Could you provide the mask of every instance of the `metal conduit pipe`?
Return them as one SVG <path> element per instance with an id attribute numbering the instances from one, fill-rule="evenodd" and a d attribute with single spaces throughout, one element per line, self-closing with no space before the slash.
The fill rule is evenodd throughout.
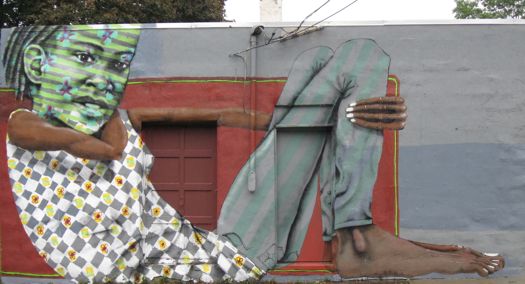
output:
<path id="1" fill-rule="evenodd" d="M 250 111 L 255 112 L 256 110 L 256 81 L 255 79 L 257 75 L 257 48 L 255 48 L 257 45 L 257 37 L 263 32 L 264 28 L 263 26 L 257 26 L 252 29 L 252 32 L 250 38 L 250 77 Z M 256 119 L 255 115 L 251 117 L 250 124 L 250 148 L 251 154 L 249 162 L 249 168 L 248 189 L 250 192 L 254 192 L 256 188 L 256 175 L 255 171 L 256 163 L 255 159 L 256 137 Z"/>

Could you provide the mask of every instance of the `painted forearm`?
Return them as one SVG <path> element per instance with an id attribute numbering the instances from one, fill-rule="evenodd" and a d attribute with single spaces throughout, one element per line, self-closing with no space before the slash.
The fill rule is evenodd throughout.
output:
<path id="1" fill-rule="evenodd" d="M 91 159 L 104 160 L 114 159 L 120 156 L 116 147 L 99 139 L 93 137 L 79 132 L 67 127 L 62 127 L 54 126 L 44 121 L 33 113 L 27 112 L 16 112 L 11 118 L 8 123 L 8 133 L 10 141 L 14 144 L 22 148 L 30 150 L 52 151 L 59 150 L 63 150 L 79 157 Z"/>
<path id="2" fill-rule="evenodd" d="M 264 130 L 268 126 L 271 116 L 265 113 L 257 112 L 246 112 L 242 109 L 238 108 L 216 109 L 179 108 L 136 108 L 128 110 L 128 114 L 133 125 L 136 130 L 140 131 L 143 123 L 152 122 L 185 123 L 215 122 L 219 125 L 223 126 L 249 128 Z"/>

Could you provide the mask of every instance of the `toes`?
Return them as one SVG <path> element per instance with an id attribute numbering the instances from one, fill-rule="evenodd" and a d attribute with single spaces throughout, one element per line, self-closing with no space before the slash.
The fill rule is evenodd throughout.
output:
<path id="1" fill-rule="evenodd" d="M 476 272 L 481 276 L 485 277 L 498 271 L 501 269 L 501 264 L 500 262 L 490 258 L 478 258 L 474 260 L 473 259 L 472 265 L 474 265 Z"/>
<path id="2" fill-rule="evenodd" d="M 489 263 L 488 265 L 494 266 L 497 270 L 501 270 L 504 266 L 504 262 L 499 260 L 492 259 L 488 261 L 490 262 Z"/>
<path id="3" fill-rule="evenodd" d="M 490 273 L 488 274 L 491 274 L 499 270 L 497 265 L 491 264 L 484 264 L 483 267 L 485 269 Z"/>
<path id="4" fill-rule="evenodd" d="M 497 266 L 499 269 L 503 269 L 505 266 L 505 262 L 504 258 L 501 257 L 497 259 L 492 259 L 491 262 L 492 264 L 497 265 Z"/>
<path id="5" fill-rule="evenodd" d="M 485 262 L 485 261 L 481 259 L 477 259 L 473 261 L 474 265 L 477 267 L 478 273 L 479 274 L 482 276 L 487 276 L 492 273 L 493 273 L 494 268 L 495 267 L 489 264 L 491 262 Z"/>
<path id="6" fill-rule="evenodd" d="M 500 256 L 500 258 L 488 257 L 480 257 L 482 258 L 477 258 L 476 262 L 478 263 L 482 263 L 486 269 L 488 269 L 490 273 L 492 273 L 500 270 L 503 269 L 504 265 L 504 262 Z"/>
<path id="7" fill-rule="evenodd" d="M 465 265 L 461 271 L 463 273 L 477 273 L 479 276 L 484 277 L 490 276 L 488 275 L 492 273 L 491 272 L 490 269 L 487 264 L 484 263 L 478 259 L 474 259 L 469 262 L 466 262 Z"/>
<path id="8" fill-rule="evenodd" d="M 489 273 L 488 269 L 484 268 L 480 266 L 477 268 L 477 272 L 480 276 L 485 277 L 486 277 L 490 274 Z"/>
<path id="9" fill-rule="evenodd" d="M 498 256 L 497 258 L 497 262 L 499 262 L 500 268 L 504 268 L 505 266 L 505 260 L 502 256 Z"/>
<path id="10" fill-rule="evenodd" d="M 498 268 L 497 270 L 497 266 L 488 264 L 487 266 L 486 264 L 486 268 L 489 272 L 489 274 L 491 274 L 499 270 Z"/>
<path id="11" fill-rule="evenodd" d="M 493 265 L 497 266 L 498 270 L 502 269 L 505 265 L 505 261 L 503 257 L 496 253 L 484 253 L 485 256 L 489 258 L 489 260 L 491 263 L 491 265 Z"/>

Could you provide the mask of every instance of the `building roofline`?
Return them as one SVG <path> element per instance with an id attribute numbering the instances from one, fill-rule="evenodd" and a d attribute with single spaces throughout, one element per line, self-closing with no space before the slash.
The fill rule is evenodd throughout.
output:
<path id="1" fill-rule="evenodd" d="M 449 20 L 409 20 L 377 21 L 328 21 L 318 24 L 319 27 L 336 27 L 359 26 L 419 26 L 442 25 L 525 25 L 525 20 L 519 19 L 475 19 L 463 20 L 451 19 Z M 256 26 L 291 28 L 296 28 L 300 22 L 244 22 L 240 23 L 232 22 L 203 22 L 201 23 L 160 23 L 138 24 L 124 24 L 120 25 L 119 29 L 135 29 L 139 27 L 142 29 L 188 29 L 211 28 L 252 28 Z M 88 28 L 106 27 L 103 25 L 80 25 L 78 26 L 71 26 L 73 30 L 80 30 Z M 303 27 L 307 27 L 317 23 L 314 21 L 303 23 Z"/>

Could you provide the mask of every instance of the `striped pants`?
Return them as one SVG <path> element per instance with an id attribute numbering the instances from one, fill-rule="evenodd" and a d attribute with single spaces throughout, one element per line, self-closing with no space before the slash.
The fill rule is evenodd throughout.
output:
<path id="1" fill-rule="evenodd" d="M 375 181 L 383 142 L 382 132 L 355 126 L 345 117 L 347 105 L 358 100 L 385 95 L 390 58 L 372 39 L 357 39 L 343 43 L 335 52 L 327 47 L 319 47 L 304 51 L 298 56 L 275 108 L 267 134 L 238 174 L 223 205 L 218 223 L 218 233 L 225 236 L 260 267 L 267 270 L 283 263 L 295 261 L 301 249 L 314 207 L 317 191 L 320 189 L 324 240 L 330 240 L 337 229 L 372 224 L 370 205 L 372 192 Z"/>

